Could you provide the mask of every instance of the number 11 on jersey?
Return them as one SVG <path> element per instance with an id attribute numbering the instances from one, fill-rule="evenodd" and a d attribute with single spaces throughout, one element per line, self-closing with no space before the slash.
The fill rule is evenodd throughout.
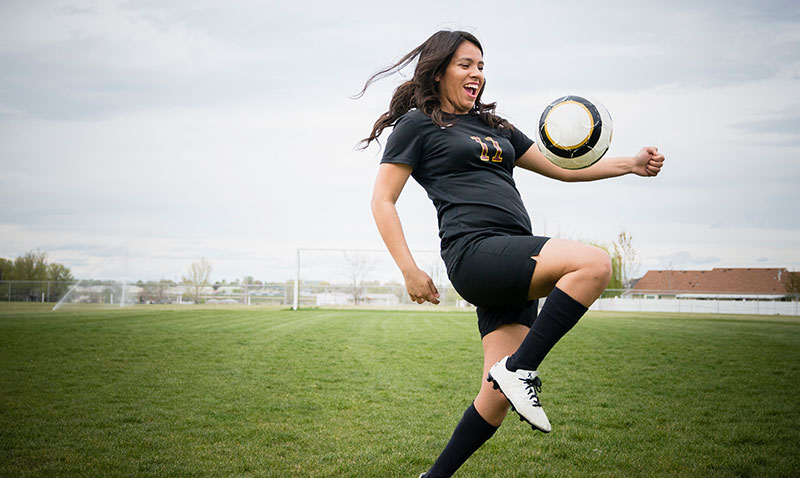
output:
<path id="1" fill-rule="evenodd" d="M 503 162 L 502 154 L 502 150 L 497 142 L 492 138 L 488 136 L 485 139 L 491 142 L 497 152 L 490 158 L 488 154 L 488 145 L 484 143 L 482 139 L 476 136 L 469 137 L 480 144 L 482 149 L 480 157 L 481 161 Z"/>

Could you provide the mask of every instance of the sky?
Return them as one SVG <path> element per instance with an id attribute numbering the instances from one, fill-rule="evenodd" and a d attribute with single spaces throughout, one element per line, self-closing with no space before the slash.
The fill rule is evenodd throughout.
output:
<path id="1" fill-rule="evenodd" d="M 483 99 L 498 103 L 498 113 L 532 136 L 542 110 L 551 100 L 569 93 L 589 96 L 605 104 L 615 123 L 609 156 L 633 155 L 641 146 L 657 146 L 667 159 L 658 178 L 625 177 L 569 185 L 519 169 L 514 176 L 537 234 L 609 244 L 624 230 L 634 238 L 640 270 L 728 267 L 783 267 L 800 271 L 800 5 L 795 0 L 640 2 L 636 1 L 504 2 L 441 1 L 365 2 L 218 0 L 154 1 L 97 1 L 5 0 L 0 3 L 0 257 L 13 259 L 30 251 L 46 251 L 48 261 L 63 263 L 80 279 L 139 280 L 179 279 L 202 257 L 212 264 L 211 280 L 251 277 L 268 281 L 294 278 L 298 249 L 383 249 L 368 206 L 381 151 L 377 144 L 361 152 L 354 147 L 387 108 L 391 92 L 405 78 L 399 75 L 374 83 L 361 99 L 352 99 L 372 73 L 391 64 L 439 29 L 472 31 L 483 43 L 487 87 Z M 397 205 L 412 250 L 438 250 L 436 212 L 422 189 L 410 180 Z"/>

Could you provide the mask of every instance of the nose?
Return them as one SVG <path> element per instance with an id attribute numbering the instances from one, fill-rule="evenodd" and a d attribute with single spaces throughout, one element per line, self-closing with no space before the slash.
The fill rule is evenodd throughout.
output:
<path id="1" fill-rule="evenodd" d="M 482 70 L 479 69 L 477 65 L 473 65 L 470 69 L 470 76 L 473 78 L 478 79 L 483 78 L 483 74 Z"/>

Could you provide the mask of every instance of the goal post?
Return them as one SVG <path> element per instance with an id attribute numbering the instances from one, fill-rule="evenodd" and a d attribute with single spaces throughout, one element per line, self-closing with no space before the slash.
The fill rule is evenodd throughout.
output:
<path id="1" fill-rule="evenodd" d="M 299 306 L 299 293 L 300 271 L 300 259 L 301 249 L 299 248 L 297 249 L 296 268 L 296 274 L 294 283 L 293 298 L 293 304 L 292 309 L 296 311 Z"/>

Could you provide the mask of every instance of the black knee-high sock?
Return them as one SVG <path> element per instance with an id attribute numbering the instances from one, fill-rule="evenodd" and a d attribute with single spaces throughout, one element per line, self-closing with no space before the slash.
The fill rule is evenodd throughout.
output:
<path id="1" fill-rule="evenodd" d="M 542 361 L 555 344 L 572 328 L 587 311 L 586 307 L 558 288 L 554 288 L 548 296 L 539 314 L 527 335 L 517 350 L 506 362 L 506 367 L 512 371 L 519 369 L 530 370 L 537 370 Z"/>
<path id="2" fill-rule="evenodd" d="M 485 442 L 491 437 L 499 427 L 494 427 L 484 420 L 474 407 L 472 403 L 467 409 L 456 427 L 450 440 L 432 467 L 426 474 L 425 478 L 442 478 L 449 477 Z"/>

